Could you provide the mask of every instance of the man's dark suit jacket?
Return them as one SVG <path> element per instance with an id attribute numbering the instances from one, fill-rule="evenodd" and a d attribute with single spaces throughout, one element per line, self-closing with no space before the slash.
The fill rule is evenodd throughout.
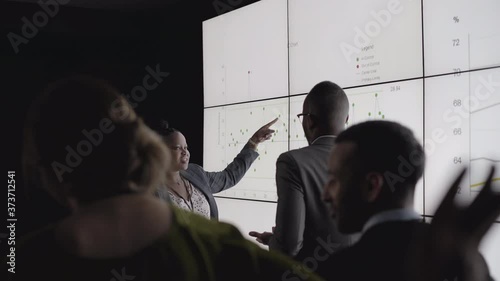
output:
<path id="1" fill-rule="evenodd" d="M 366 280 L 380 280 L 389 281 L 396 280 L 400 281 L 408 279 L 405 272 L 406 268 L 406 263 L 409 259 L 410 251 L 410 244 L 413 239 L 422 235 L 429 230 L 429 225 L 418 220 L 411 221 L 387 222 L 376 225 L 369 229 L 364 233 L 359 241 L 352 246 L 341 251 L 331 256 L 325 261 L 318 263 L 319 267 L 316 272 L 327 280 L 349 281 Z M 450 281 L 459 280 L 455 278 L 458 272 L 452 272 L 447 279 Z M 478 262 L 486 263 L 484 259 Z"/>
<path id="2" fill-rule="evenodd" d="M 269 249 L 281 252 L 302 262 L 306 259 L 313 258 L 317 255 L 330 254 L 337 250 L 348 245 L 349 239 L 338 232 L 336 225 L 330 216 L 327 206 L 322 200 L 322 193 L 328 177 L 327 169 L 329 156 L 334 144 L 335 136 L 323 136 L 314 141 L 311 145 L 303 148 L 289 151 L 281 154 L 277 161 L 277 167 L 276 176 L 278 199 L 276 219 L 276 228 L 274 234 L 269 243 Z"/>

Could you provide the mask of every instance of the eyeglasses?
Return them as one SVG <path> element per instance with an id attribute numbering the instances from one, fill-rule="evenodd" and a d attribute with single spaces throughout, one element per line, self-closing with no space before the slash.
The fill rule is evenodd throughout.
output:
<path id="1" fill-rule="evenodd" d="M 303 117 L 306 116 L 310 116 L 313 114 L 309 113 L 299 113 L 301 114 L 297 114 L 297 117 L 302 124 L 303 121 Z"/>

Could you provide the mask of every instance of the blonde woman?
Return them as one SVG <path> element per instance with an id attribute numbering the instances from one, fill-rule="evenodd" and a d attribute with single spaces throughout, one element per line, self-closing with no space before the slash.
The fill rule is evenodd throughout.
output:
<path id="1" fill-rule="evenodd" d="M 174 207 L 152 196 L 154 190 L 162 181 L 170 162 L 166 147 L 160 137 L 146 126 L 116 89 L 102 81 L 86 77 L 73 77 L 54 84 L 39 98 L 30 111 L 25 127 L 24 159 L 24 173 L 27 180 L 37 182 L 52 196 L 71 210 L 72 214 L 57 222 L 17 240 L 15 248 L 15 261 L 2 261 L 1 270 L 8 275 L 8 280 L 30 280 L 34 277 L 44 280 L 279 280 L 287 272 L 304 269 L 285 257 L 264 251 L 242 237 L 236 229 L 230 225 L 211 221 Z M 320 280 L 311 274 L 308 280 Z"/>

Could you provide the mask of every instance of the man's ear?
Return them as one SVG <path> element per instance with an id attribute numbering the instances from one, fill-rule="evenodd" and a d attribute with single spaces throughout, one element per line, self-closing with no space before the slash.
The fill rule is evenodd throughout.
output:
<path id="1" fill-rule="evenodd" d="M 383 177 L 380 173 L 372 172 L 371 172 L 366 175 L 366 184 L 362 190 L 362 194 L 364 201 L 368 202 L 372 202 L 376 201 L 382 192 L 384 182 Z"/>
<path id="2" fill-rule="evenodd" d="M 303 122 L 302 127 L 303 125 L 304 133 L 305 131 L 309 132 L 310 137 L 313 133 L 315 129 L 315 120 L 313 120 L 312 116 L 308 116 L 309 120 L 307 122 Z M 312 141 L 314 140 L 309 140 Z"/>

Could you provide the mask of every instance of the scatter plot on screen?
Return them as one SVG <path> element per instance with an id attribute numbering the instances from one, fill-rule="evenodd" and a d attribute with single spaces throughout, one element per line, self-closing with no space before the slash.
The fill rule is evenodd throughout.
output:
<path id="1" fill-rule="evenodd" d="M 288 150 L 288 97 L 274 100 L 249 103 L 205 109 L 204 144 L 204 169 L 211 171 L 219 171 L 224 169 L 236 156 L 254 133 L 261 127 L 276 118 L 279 120 L 270 128 L 275 130 L 271 139 L 259 144 L 258 148 L 259 156 L 252 165 L 241 182 L 237 186 L 218 194 L 224 197 L 232 197 L 276 201 L 275 164 L 279 155 Z"/>

